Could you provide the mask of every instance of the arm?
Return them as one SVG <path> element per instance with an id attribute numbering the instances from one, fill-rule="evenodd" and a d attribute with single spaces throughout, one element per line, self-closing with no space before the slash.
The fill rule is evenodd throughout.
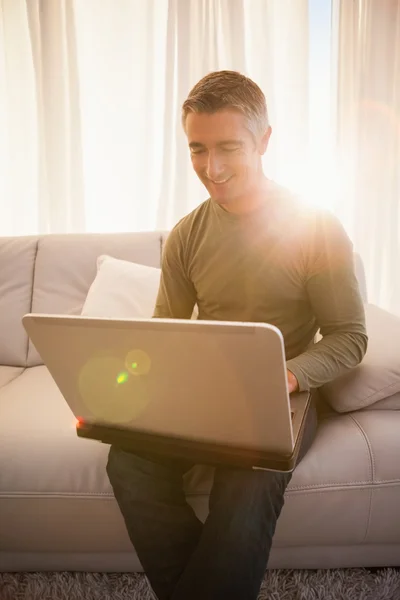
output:
<path id="1" fill-rule="evenodd" d="M 196 302 L 196 292 L 193 284 L 187 276 L 184 261 L 184 250 L 178 225 L 172 230 L 167 239 L 164 248 L 162 258 L 160 285 L 156 302 L 153 318 L 161 318 L 190 319 Z"/>
<path id="2" fill-rule="evenodd" d="M 303 353 L 287 362 L 287 370 L 297 378 L 299 391 L 320 387 L 360 363 L 366 352 L 368 339 L 366 331 L 364 307 L 354 269 L 353 246 L 340 222 L 330 214 L 318 217 L 305 252 L 306 270 L 306 290 L 323 339 Z"/>

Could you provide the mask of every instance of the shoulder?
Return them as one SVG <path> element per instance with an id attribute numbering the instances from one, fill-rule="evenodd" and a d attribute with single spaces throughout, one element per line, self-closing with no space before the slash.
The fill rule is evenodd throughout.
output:
<path id="1" fill-rule="evenodd" d="M 315 251 L 322 251 L 339 252 L 342 250 L 348 251 L 352 247 L 352 243 L 343 225 L 338 217 L 329 210 L 315 207 L 308 207 L 304 212 L 303 218 L 304 230 L 308 240 L 308 245 Z"/>
<path id="2" fill-rule="evenodd" d="M 279 185 L 277 191 L 278 199 L 277 206 L 279 207 L 278 212 L 279 216 L 278 220 L 282 221 L 288 226 L 288 230 L 308 244 L 316 244 L 337 243 L 341 241 L 346 244 L 351 243 L 346 231 L 338 217 L 330 210 L 321 207 L 309 205 L 301 196 Z"/>
<path id="3" fill-rule="evenodd" d="M 328 209 L 308 204 L 303 198 L 288 190 L 279 186 L 277 202 L 275 204 L 277 217 L 275 221 L 278 234 L 281 238 L 283 247 L 287 248 L 288 252 L 296 252 L 297 256 L 301 257 L 306 270 L 312 271 L 326 268 L 329 265 L 350 264 L 353 256 L 353 245 L 344 227 L 337 216 Z"/>
<path id="4" fill-rule="evenodd" d="M 328 210 L 316 207 L 305 206 L 299 214 L 299 221 L 301 229 L 301 243 L 302 255 L 307 267 L 308 274 L 325 273 L 335 270 L 352 268 L 353 260 L 353 244 L 344 227 L 338 217 Z"/>

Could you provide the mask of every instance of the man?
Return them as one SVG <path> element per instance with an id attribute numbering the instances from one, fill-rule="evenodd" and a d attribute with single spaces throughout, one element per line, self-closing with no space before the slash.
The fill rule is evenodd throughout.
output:
<path id="1" fill-rule="evenodd" d="M 367 343 L 363 306 L 354 272 L 352 245 L 337 219 L 325 212 L 303 207 L 290 193 L 266 178 L 263 173 L 261 159 L 266 151 L 271 133 L 264 94 L 254 82 L 237 72 L 223 71 L 208 74 L 193 88 L 183 106 L 183 126 L 187 136 L 194 169 L 211 197 L 179 222 L 170 233 L 163 253 L 161 282 L 154 317 L 189 319 L 196 303 L 200 319 L 265 322 L 272 323 L 282 331 L 285 343 L 289 392 L 315 389 L 358 364 L 365 354 Z M 186 501 L 182 486 L 182 477 L 193 465 L 185 460 L 159 459 L 148 454 L 137 455 L 111 446 L 107 471 L 130 537 L 158 600 L 256 600 L 267 564 L 273 536 L 291 474 L 216 467 L 207 520 L 203 525 Z M 312 443 L 316 428 L 316 409 L 314 403 L 309 413 L 298 462 L 302 459 Z M 323 337 L 316 345 L 312 342 L 319 328 Z"/>

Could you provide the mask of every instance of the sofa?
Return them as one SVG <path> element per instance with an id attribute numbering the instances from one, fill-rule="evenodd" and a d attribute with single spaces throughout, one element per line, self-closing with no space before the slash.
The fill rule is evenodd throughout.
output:
<path id="1" fill-rule="evenodd" d="M 27 313 L 78 313 L 96 276 L 97 259 L 101 254 L 157 268 L 167 232 L 140 232 L 107 234 L 64 234 L 0 239 L 0 571 L 53 571 L 138 572 L 143 570 L 129 539 L 106 473 L 106 464 L 109 446 L 96 441 L 77 438 L 75 419 L 24 330 L 20 319 Z M 340 413 L 321 396 L 318 432 L 311 449 L 295 470 L 285 496 L 285 504 L 278 522 L 268 567 L 285 569 L 398 566 L 400 561 L 400 401 L 398 393 L 388 402 L 382 399 L 365 408 Z M 183 478 L 187 499 L 203 523 L 208 513 L 208 496 L 212 485 L 213 467 L 198 464 Z M 363 296 L 367 302 L 364 271 L 361 260 L 355 256 L 357 276 Z"/>

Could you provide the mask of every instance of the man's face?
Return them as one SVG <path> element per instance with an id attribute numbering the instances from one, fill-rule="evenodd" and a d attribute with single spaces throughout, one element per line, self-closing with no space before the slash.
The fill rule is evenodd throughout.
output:
<path id="1" fill-rule="evenodd" d="M 256 141 L 246 126 L 245 116 L 235 110 L 225 109 L 212 113 L 188 113 L 186 120 L 186 129 L 193 167 L 198 176 L 207 189 L 211 198 L 219 204 L 228 205 L 234 201 L 243 199 L 255 189 L 262 176 L 261 156 L 266 150 L 270 133 L 270 128 L 261 140 Z"/>

